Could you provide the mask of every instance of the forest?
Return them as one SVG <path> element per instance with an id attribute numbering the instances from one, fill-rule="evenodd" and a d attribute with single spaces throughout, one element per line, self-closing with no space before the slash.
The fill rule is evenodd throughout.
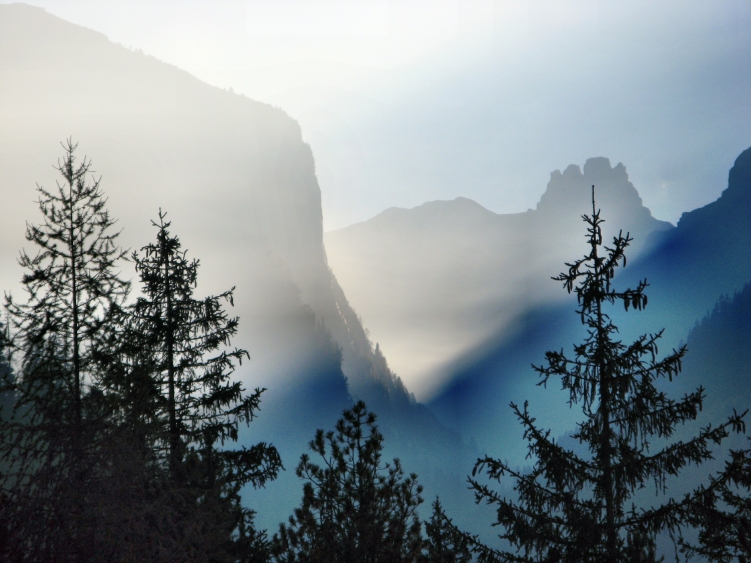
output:
<path id="1" fill-rule="evenodd" d="M 578 300 L 575 314 L 587 333 L 580 343 L 563 342 L 533 366 L 541 386 L 561 386 L 582 418 L 567 448 L 550 429 L 537 425 L 533 406 L 510 404 L 528 449 L 530 466 L 525 470 L 485 454 L 467 469 L 467 503 L 490 504 L 496 520 L 487 523 L 501 540 L 493 547 L 456 525 L 438 498 L 425 500 L 419 478 L 397 459 L 386 460 L 377 414 L 354 398 L 333 429 L 311 430 L 308 452 L 299 452 L 299 461 L 283 459 L 272 443 L 242 444 L 241 429 L 263 416 L 264 388 L 245 389 L 234 370 L 251 357 L 234 343 L 240 320 L 231 315 L 234 288 L 209 296 L 196 295 L 200 262 L 182 247 L 165 210 L 158 209 L 152 223 L 154 239 L 132 253 L 118 246 L 119 231 L 89 160 L 76 155 L 77 144 L 68 139 L 56 168 L 60 178 L 55 188 L 37 187 L 39 215 L 27 223 L 28 250 L 20 251 L 23 297 L 6 295 L 0 358 L 0 558 L 7 561 L 42 562 L 149 561 L 244 562 L 592 562 L 661 561 L 658 539 L 668 537 L 677 559 L 747 562 L 751 556 L 751 449 L 731 449 L 721 472 L 709 473 L 691 492 L 672 497 L 668 485 L 690 468 L 713 459 L 713 448 L 731 436 L 746 434 L 747 411 L 735 411 L 727 419 L 705 420 L 703 386 L 676 399 L 669 391 L 688 352 L 686 345 L 660 355 L 660 326 L 629 342 L 621 342 L 612 307 L 636 314 L 648 305 L 648 280 L 626 288 L 614 286 L 632 240 L 627 232 L 605 240 L 593 185 L 590 209 L 582 218 L 589 253 L 568 263 L 555 279 Z M 301 483 L 301 503 L 275 531 L 256 527 L 252 490 L 272 489 L 281 471 L 294 471 Z M 678 430 L 697 419 L 703 426 L 687 440 Z M 644 503 L 643 490 L 653 491 L 652 502 Z"/>

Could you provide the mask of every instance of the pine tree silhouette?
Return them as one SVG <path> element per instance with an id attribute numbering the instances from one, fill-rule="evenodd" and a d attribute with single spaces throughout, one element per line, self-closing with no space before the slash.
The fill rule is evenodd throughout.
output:
<path id="1" fill-rule="evenodd" d="M 466 534 L 459 532 L 451 520 L 445 514 L 438 498 L 437 497 L 432 506 L 433 510 L 430 520 L 425 522 L 426 538 L 425 542 L 424 555 L 426 563 L 470 563 L 472 556 L 471 543 Z"/>
<path id="2" fill-rule="evenodd" d="M 85 561 L 94 557 L 102 539 L 98 531 L 101 523 L 90 507 L 100 501 L 110 469 L 104 455 L 109 437 L 107 432 L 108 412 L 98 386 L 98 362 L 109 354 L 105 336 L 128 293 L 130 284 L 119 277 L 117 264 L 126 254 L 116 244 L 118 233 L 111 230 L 115 222 L 110 218 L 98 180 L 91 178 L 91 162 L 85 158 L 78 165 L 74 154 L 77 146 L 69 139 L 63 146 L 65 154 L 56 167 L 63 178 L 51 192 L 37 185 L 39 207 L 44 219 L 42 225 L 27 224 L 26 238 L 38 248 L 34 256 L 22 251 L 19 262 L 26 271 L 22 280 L 27 299 L 22 304 L 7 296 L 5 305 L 12 335 L 8 346 L 12 357 L 20 360 L 17 378 L 3 378 L 4 391 L 15 395 L 14 411 L 2 420 L 0 454 L 9 464 L 2 481 L 3 507 L 11 526 L 10 539 L 15 547 L 12 557 L 25 560 Z"/>
<path id="3" fill-rule="evenodd" d="M 38 186 L 42 225 L 27 225 L 27 239 L 40 248 L 35 255 L 21 254 L 27 301 L 5 300 L 9 329 L 0 342 L 10 353 L 11 364 L 0 362 L 0 544 L 0 558 L 13 561 L 76 562 L 127 560 L 154 561 L 268 561 L 269 541 L 253 525 L 253 512 L 240 502 L 244 485 L 262 486 L 282 468 L 276 448 L 264 443 L 232 449 L 241 423 L 250 423 L 258 409 L 262 389 L 246 395 L 240 382 L 232 380 L 233 367 L 247 352 L 227 349 L 239 321 L 225 314 L 221 301 L 232 303 L 232 291 L 196 301 L 192 294 L 197 278 L 198 261 L 188 261 L 161 213 L 157 241 L 133 257 L 144 284 L 143 296 L 132 306 L 125 306 L 130 284 L 120 278 L 115 266 L 126 255 L 118 246 L 98 180 L 90 180 L 91 161 L 75 162 L 76 145 L 68 141 L 58 168 L 64 180 L 54 193 Z"/>
<path id="4" fill-rule="evenodd" d="M 273 553 L 276 561 L 287 563 L 317 562 L 342 563 L 390 563 L 420 561 L 422 542 L 416 510 L 423 500 L 420 496 L 422 489 L 413 473 L 406 479 L 398 458 L 391 464 L 380 464 L 383 438 L 377 428 L 375 414 L 368 412 L 364 403 L 360 400 L 337 421 L 335 433 L 318 430 L 309 448 L 323 459 L 322 467 L 313 463 L 307 454 L 303 454 L 296 471 L 298 476 L 305 480 L 302 503 L 289 518 L 289 523 L 280 525 L 279 533 L 275 535 Z"/>
<path id="5" fill-rule="evenodd" d="M 249 424 L 258 412 L 263 388 L 246 395 L 242 382 L 232 379 L 234 367 L 249 355 L 244 349 L 227 349 L 238 328 L 238 319 L 227 315 L 221 302 L 233 304 L 233 290 L 198 300 L 192 295 L 197 282 L 199 261 L 188 259 L 177 237 L 171 235 L 165 213 L 160 212 L 156 240 L 132 256 L 142 283 L 142 295 L 128 311 L 119 339 L 126 369 L 111 381 L 124 398 L 125 419 L 138 421 L 157 461 L 167 474 L 163 504 L 182 507 L 170 518 L 166 519 L 160 533 L 180 551 L 171 555 L 195 560 L 211 555 L 216 561 L 252 558 L 255 552 L 267 550 L 265 536 L 254 529 L 252 511 L 242 506 L 240 492 L 246 484 L 258 487 L 275 478 L 282 465 L 276 448 L 263 442 L 248 447 L 230 448 L 230 444 L 238 441 L 239 424 Z"/>
<path id="6" fill-rule="evenodd" d="M 657 507 L 635 507 L 634 493 L 651 482 L 659 493 L 666 493 L 668 477 L 678 475 L 688 464 L 699 464 L 713 457 L 709 445 L 721 442 L 731 431 L 744 432 L 743 414 L 735 413 L 718 427 L 706 426 L 691 440 L 674 442 L 652 452 L 651 439 L 668 440 L 679 426 L 698 417 L 704 397 L 703 387 L 675 401 L 657 387 L 660 380 L 671 380 L 679 374 L 685 347 L 659 360 L 657 344 L 663 332 L 643 335 L 628 345 L 617 339 L 617 330 L 605 308 L 620 302 L 624 307 L 639 310 L 647 305 L 646 280 L 633 289 L 618 291 L 611 285 L 617 268 L 626 264 L 625 251 L 632 239 L 619 233 L 610 247 L 603 247 L 600 212 L 596 209 L 592 187 L 592 214 L 584 216 L 590 253 L 569 265 L 556 279 L 577 296 L 581 321 L 587 328 L 587 339 L 575 346 L 573 357 L 557 351 L 546 353 L 546 364 L 534 367 L 545 386 L 551 378 L 559 378 L 569 394 L 571 405 L 580 405 L 584 417 L 573 437 L 588 450 L 585 457 L 562 447 L 550 437 L 550 430 L 539 429 L 526 404 L 521 408 L 511 405 L 524 429 L 530 457 L 535 466 L 525 474 L 489 456 L 478 460 L 469 481 L 478 501 L 497 506 L 497 524 L 503 531 L 499 536 L 512 544 L 516 552 L 499 552 L 474 544 L 481 560 L 530 561 L 600 561 L 612 563 L 655 558 L 654 544 L 656 535 L 665 530 L 676 536 L 689 522 L 693 505 L 707 490 L 699 489 L 678 500 L 670 498 Z M 475 477 L 484 472 L 489 480 L 513 479 L 518 499 L 503 498 Z"/>

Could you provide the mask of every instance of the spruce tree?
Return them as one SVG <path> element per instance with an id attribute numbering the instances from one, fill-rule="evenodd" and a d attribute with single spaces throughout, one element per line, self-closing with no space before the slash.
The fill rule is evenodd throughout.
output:
<path id="1" fill-rule="evenodd" d="M 626 265 L 625 251 L 632 239 L 620 233 L 609 246 L 603 246 L 601 227 L 603 221 L 596 207 L 592 188 L 592 215 L 584 215 L 589 253 L 567 266 L 569 270 L 554 278 L 577 296 L 581 321 L 588 331 L 584 342 L 574 346 L 573 356 L 557 351 L 547 352 L 545 364 L 535 367 L 544 386 L 553 378 L 559 378 L 571 401 L 582 409 L 583 421 L 579 423 L 573 436 L 588 452 L 582 455 L 561 446 L 551 436 L 551 431 L 538 428 L 526 402 L 522 408 L 510 404 L 523 427 L 533 468 L 529 472 L 518 471 L 505 462 L 487 456 L 477 461 L 469 481 L 478 503 L 484 501 L 497 507 L 497 525 L 504 531 L 499 535 L 516 549 L 507 553 L 477 548 L 482 560 L 530 561 L 599 561 L 613 563 L 655 557 L 654 546 L 656 535 L 665 530 L 675 538 L 689 522 L 694 503 L 710 489 L 699 489 L 679 499 L 669 498 L 657 506 L 635 506 L 635 492 L 652 484 L 658 493 L 666 496 L 669 477 L 677 477 L 686 466 L 712 459 L 711 444 L 720 442 L 732 431 L 744 431 L 743 415 L 734 414 L 719 427 L 705 426 L 692 439 L 667 443 L 680 426 L 697 418 L 705 396 L 702 387 L 678 400 L 669 398 L 660 386 L 679 374 L 685 346 L 659 360 L 657 344 L 663 332 L 645 334 L 628 344 L 621 341 L 606 307 L 619 303 L 624 307 L 639 310 L 647 305 L 646 280 L 636 287 L 619 291 L 612 285 L 617 268 Z M 504 498 L 475 477 L 484 472 L 489 480 L 514 480 L 515 499 Z M 651 442 L 660 441 L 658 449 Z"/>
<path id="2" fill-rule="evenodd" d="M 467 535 L 459 531 L 453 523 L 446 515 L 438 498 L 437 497 L 432 506 L 433 511 L 430 520 L 425 522 L 426 537 L 424 551 L 424 560 L 428 563 L 470 563 L 472 556 L 472 543 Z"/>
<path id="3" fill-rule="evenodd" d="M 27 224 L 26 238 L 38 248 L 34 255 L 22 250 L 19 263 L 26 270 L 21 280 L 27 295 L 23 303 L 6 296 L 6 310 L 11 335 L 8 348 L 18 367 L 16 378 L 3 377 L 3 391 L 14 394 L 13 412 L 3 417 L 0 435 L 0 454 L 8 465 L 2 480 L 3 510 L 12 527 L 9 532 L 14 558 L 85 561 L 95 556 L 101 523 L 90 508 L 101 501 L 108 468 L 102 453 L 107 441 L 107 410 L 99 390 L 97 365 L 102 357 L 109 355 L 104 336 L 129 292 L 129 284 L 119 276 L 117 265 L 125 253 L 120 249 L 98 180 L 92 177 L 91 162 L 85 158 L 79 164 L 74 154 L 77 146 L 70 140 L 63 144 L 65 154 L 56 167 L 63 179 L 53 191 L 37 186 L 39 208 L 43 216 L 42 224 Z"/>
<path id="4" fill-rule="evenodd" d="M 222 303 L 233 304 L 233 290 L 198 300 L 193 295 L 197 282 L 199 261 L 188 258 L 178 238 L 170 234 L 166 215 L 160 211 L 156 240 L 132 256 L 142 284 L 142 294 L 129 310 L 120 337 L 122 358 L 110 383 L 117 395 L 126 397 L 124 418 L 139 426 L 144 442 L 151 448 L 164 476 L 162 504 L 177 507 L 172 517 L 166 520 L 160 533 L 181 551 L 175 555 L 198 561 L 210 555 L 217 560 L 252 559 L 255 552 L 265 550 L 265 536 L 254 529 L 250 510 L 242 506 L 240 492 L 247 483 L 259 487 L 275 477 L 282 464 L 277 449 L 264 443 L 232 449 L 228 445 L 238 441 L 239 424 L 251 422 L 259 410 L 262 388 L 247 395 L 241 382 L 232 378 L 234 367 L 250 356 L 245 350 L 227 348 L 238 327 L 238 318 L 227 316 Z"/>
<path id="5" fill-rule="evenodd" d="M 376 414 L 368 412 L 364 403 L 360 401 L 345 412 L 333 431 L 325 433 L 319 429 L 310 443 L 310 449 L 322 458 L 323 465 L 314 464 L 307 454 L 303 454 L 296 471 L 299 478 L 305 479 L 302 503 L 274 537 L 273 555 L 276 561 L 286 563 L 396 563 L 420 561 L 422 542 L 416 510 L 423 500 L 419 495 L 422 490 L 414 473 L 406 478 L 398 458 L 391 464 L 381 464 L 383 437 L 375 424 Z"/>

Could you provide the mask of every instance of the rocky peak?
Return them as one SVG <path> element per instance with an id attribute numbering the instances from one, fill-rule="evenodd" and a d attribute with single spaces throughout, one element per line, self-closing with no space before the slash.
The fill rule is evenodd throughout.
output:
<path id="1" fill-rule="evenodd" d="M 621 162 L 611 168 L 610 159 L 603 157 L 587 159 L 582 171 L 578 165 L 569 165 L 562 174 L 559 170 L 552 172 L 550 181 L 537 206 L 539 212 L 560 214 L 564 210 L 579 210 L 588 208 L 591 196 L 591 186 L 594 185 L 598 206 L 604 208 L 617 206 L 620 212 L 627 210 L 631 213 L 637 213 L 645 218 L 651 218 L 651 212 L 645 207 L 636 189 L 629 179 L 625 166 Z"/>
<path id="2" fill-rule="evenodd" d="M 578 230 L 581 214 L 591 213 L 591 191 L 594 184 L 596 204 L 606 222 L 604 229 L 606 240 L 615 235 L 622 229 L 624 233 L 629 232 L 633 238 L 632 249 L 638 254 L 648 242 L 650 232 L 670 230 L 673 226 L 669 223 L 655 219 L 648 208 L 644 206 L 637 190 L 629 179 L 625 166 L 621 162 L 612 167 L 608 158 L 596 157 L 587 160 L 582 170 L 576 165 L 569 165 L 562 173 L 558 170 L 551 173 L 551 177 L 546 190 L 539 202 L 535 213 L 538 224 L 552 226 L 559 232 L 562 224 Z"/>

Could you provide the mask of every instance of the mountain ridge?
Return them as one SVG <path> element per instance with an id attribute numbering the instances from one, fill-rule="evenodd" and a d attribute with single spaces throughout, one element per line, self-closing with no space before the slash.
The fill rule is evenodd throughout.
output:
<path id="1" fill-rule="evenodd" d="M 706 369 L 715 360 L 718 366 L 742 365 L 736 350 L 721 351 L 750 329 L 749 318 L 732 313 L 736 328 L 710 329 L 731 317 L 730 309 L 722 304 L 724 299 L 740 309 L 747 308 L 751 276 L 751 149 L 746 149 L 736 160 L 728 176 L 728 187 L 716 201 L 685 214 L 674 229 L 653 233 L 653 240 L 641 258 L 634 259 L 627 249 L 628 265 L 615 277 L 614 286 L 621 290 L 647 279 L 649 305 L 641 311 L 608 310 L 625 343 L 643 333 L 664 330 L 660 348 L 667 350 L 689 340 L 689 351 L 685 361 L 686 373 L 677 379 L 679 388 L 687 391 L 702 383 L 710 390 L 709 402 L 717 412 L 717 405 L 733 404 L 738 408 L 746 408 L 733 401 L 738 392 L 724 392 L 723 389 L 748 389 L 748 372 L 718 374 L 718 385 Z M 553 381 L 543 392 L 537 386 L 539 379 L 530 366 L 542 362 L 546 351 L 567 349 L 583 335 L 585 329 L 574 312 L 578 306 L 574 297 L 569 295 L 563 303 L 529 310 L 519 320 L 512 334 L 496 333 L 450 365 L 445 385 L 427 404 L 442 422 L 467 437 L 475 437 L 480 447 L 495 451 L 502 449 L 508 457 L 523 459 L 523 449 L 499 436 L 492 429 L 514 427 L 515 420 L 507 406 L 511 400 L 519 403 L 529 399 L 533 414 L 548 421 L 550 426 L 574 428 L 575 419 L 565 406 L 566 400 Z M 715 233 L 726 241 L 724 246 L 716 246 Z M 702 338 L 705 342 L 692 355 L 692 347 Z M 603 217 L 612 224 L 612 218 L 604 211 Z M 562 260 L 557 271 L 566 269 Z M 710 337 L 700 337 L 701 330 Z"/>
<path id="2" fill-rule="evenodd" d="M 375 340 L 379 342 L 395 367 L 419 397 L 426 398 L 440 381 L 444 367 L 502 327 L 507 328 L 524 309 L 559 299 L 558 291 L 548 278 L 556 274 L 560 262 L 585 250 L 579 227 L 580 215 L 591 210 L 591 185 L 596 183 L 597 206 L 611 213 L 604 229 L 609 237 L 611 226 L 622 225 L 636 236 L 636 251 L 641 251 L 650 232 L 673 230 L 672 224 L 655 219 L 643 204 L 622 163 L 612 167 L 608 158 L 598 157 L 586 160 L 583 169 L 576 165 L 552 172 L 549 182 L 536 208 L 520 213 L 498 214 L 467 198 L 431 201 L 410 209 L 390 208 L 364 222 L 324 233 L 328 262 L 358 313 L 363 316 Z"/>
<path id="3" fill-rule="evenodd" d="M 649 278 L 652 305 L 644 313 L 654 323 L 659 319 L 666 330 L 667 342 L 675 346 L 697 321 L 710 312 L 723 294 L 732 295 L 741 290 L 751 278 L 751 148 L 743 151 L 735 160 L 728 174 L 728 185 L 717 200 L 682 215 L 675 229 L 655 235 L 650 241 L 649 251 L 634 261 L 621 275 L 622 284 L 634 285 L 642 278 Z"/>

